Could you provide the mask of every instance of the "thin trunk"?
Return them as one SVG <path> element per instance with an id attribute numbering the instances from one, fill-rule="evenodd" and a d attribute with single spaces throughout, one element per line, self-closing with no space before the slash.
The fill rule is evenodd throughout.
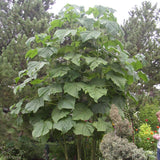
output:
<path id="1" fill-rule="evenodd" d="M 94 138 L 94 136 L 91 143 L 91 160 L 95 160 L 95 156 L 96 148 L 96 142 Z"/>
<path id="2" fill-rule="evenodd" d="M 81 135 L 77 136 L 77 157 L 78 159 L 76 160 L 81 160 L 81 136 L 79 136 Z"/>
<path id="3" fill-rule="evenodd" d="M 65 160 L 69 160 L 68 156 L 67 147 L 67 146 L 64 135 L 63 134 L 64 147 Z"/>

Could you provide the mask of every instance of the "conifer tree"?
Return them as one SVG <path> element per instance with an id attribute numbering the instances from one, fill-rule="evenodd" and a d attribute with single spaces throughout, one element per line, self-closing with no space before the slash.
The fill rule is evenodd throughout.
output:
<path id="1" fill-rule="evenodd" d="M 45 32 L 48 27 L 49 23 L 53 17 L 53 14 L 47 12 L 48 9 L 54 4 L 54 0 L 1 0 L 0 3 L 0 62 L 1 60 L 0 67 L 1 71 L 0 72 L 0 87 L 1 91 L 0 106 L 4 108 L 9 107 L 13 102 L 15 98 L 12 92 L 13 92 L 11 88 L 14 86 L 14 78 L 18 76 L 16 72 L 26 68 L 26 64 L 24 56 L 26 52 L 29 48 L 25 44 L 26 40 L 36 34 Z"/>
<path id="2" fill-rule="evenodd" d="M 149 92 L 153 90 L 153 86 L 159 83 L 160 75 L 159 71 L 160 69 L 160 52 L 159 54 L 160 46 L 160 41 L 159 37 L 160 35 L 160 31 L 158 25 L 160 17 L 160 9 L 158 9 L 156 4 L 152 6 L 151 2 L 144 1 L 146 2 L 143 2 L 141 7 L 137 7 L 137 6 L 132 10 L 129 12 L 130 16 L 128 20 L 124 22 L 123 28 L 124 34 L 124 39 L 125 47 L 132 55 L 139 56 L 140 61 L 142 57 L 145 57 L 146 62 L 145 66 L 142 71 L 148 75 L 149 81 L 150 82 L 145 85 L 141 83 L 138 84 L 142 84 L 138 86 L 134 86 L 135 91 L 139 90 L 137 91 L 141 94 L 144 89 Z"/>

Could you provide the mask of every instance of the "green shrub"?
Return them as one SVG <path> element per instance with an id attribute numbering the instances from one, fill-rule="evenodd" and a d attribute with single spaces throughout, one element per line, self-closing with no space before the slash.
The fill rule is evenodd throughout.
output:
<path id="1" fill-rule="evenodd" d="M 127 139 L 126 138 L 122 138 L 117 136 L 112 133 L 107 133 L 103 138 L 101 143 L 100 144 L 100 150 L 104 158 L 106 158 L 108 160 L 145 160 L 147 159 L 144 151 L 142 150 L 144 149 L 138 149 L 136 145 L 133 143 L 129 143 Z"/>
<path id="2" fill-rule="evenodd" d="M 153 150 L 151 151 L 155 150 L 156 146 L 156 141 L 153 137 L 154 131 L 152 131 L 150 125 L 149 125 L 146 123 L 145 123 L 141 125 L 138 131 L 135 136 L 136 137 L 136 141 L 135 141 L 137 146 L 140 147 L 141 147 L 145 150 Z"/>
<path id="3" fill-rule="evenodd" d="M 156 126 L 158 125 L 157 116 L 156 118 L 156 113 L 159 109 L 159 105 L 158 105 L 157 101 L 153 101 L 155 102 L 152 104 L 148 104 L 148 103 L 143 106 L 140 106 L 139 114 L 138 114 L 140 121 L 140 125 L 146 121 L 147 121 L 147 122 L 151 127 L 153 130 L 156 130 Z"/>

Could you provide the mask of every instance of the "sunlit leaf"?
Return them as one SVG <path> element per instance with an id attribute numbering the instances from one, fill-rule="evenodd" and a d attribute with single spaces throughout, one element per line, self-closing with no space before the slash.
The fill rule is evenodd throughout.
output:
<path id="1" fill-rule="evenodd" d="M 34 99 L 30 102 L 26 104 L 25 109 L 26 111 L 36 113 L 40 107 L 44 106 L 44 102 L 43 98 L 37 98 L 35 99 Z"/>
<path id="2" fill-rule="evenodd" d="M 82 41 L 83 42 L 87 41 L 91 39 L 97 39 L 101 34 L 101 32 L 99 31 L 94 31 L 96 30 L 92 31 L 85 31 L 80 33 L 80 34 Z"/>
<path id="3" fill-rule="evenodd" d="M 43 136 L 47 134 L 52 128 L 52 126 L 53 126 L 51 121 L 44 121 L 42 120 L 34 124 L 32 134 L 32 136 L 36 138 L 37 137 Z"/>

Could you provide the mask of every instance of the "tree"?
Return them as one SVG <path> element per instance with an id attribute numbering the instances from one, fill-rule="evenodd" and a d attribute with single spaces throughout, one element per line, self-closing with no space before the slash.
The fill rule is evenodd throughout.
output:
<path id="1" fill-rule="evenodd" d="M 8 108 L 13 102 L 15 98 L 13 94 L 12 89 L 15 83 L 14 78 L 17 77 L 17 72 L 25 68 L 26 68 L 26 62 L 24 61 L 24 57 L 26 52 L 29 48 L 25 43 L 29 37 L 31 37 L 36 34 L 44 32 L 48 27 L 49 23 L 54 15 L 48 13 L 47 11 L 54 2 L 53 0 L 43 0 L 41 1 L 37 0 L 31 1 L 33 0 L 24 1 L 26 0 L 16 0 L 18 1 L 10 0 L 2 0 L 0 3 L 0 32 L 1 36 L 0 41 L 0 49 L 1 57 L 0 55 L 1 62 L 0 66 L 1 70 L 0 75 L 0 84 L 1 94 L 0 105 L 4 108 Z"/>
<path id="2" fill-rule="evenodd" d="M 2 53 L 2 48 L 6 49 L 6 48 L 12 40 L 13 38 L 16 39 L 18 35 L 19 34 L 24 35 L 24 34 L 28 37 L 30 37 L 37 33 L 41 33 L 42 32 L 47 28 L 48 24 L 51 19 L 51 16 L 47 11 L 49 8 L 54 2 L 53 0 L 27 0 L 28 1 L 22 0 L 1 0 L 0 5 L 0 36 L 1 34 L 0 43 L 0 53 Z"/>
<path id="3" fill-rule="evenodd" d="M 157 10 L 157 5 L 153 5 L 149 2 L 145 1 L 146 2 L 143 2 L 141 7 L 139 8 L 136 6 L 133 10 L 129 12 L 130 16 L 128 20 L 124 23 L 123 27 L 124 35 L 124 40 L 125 48 L 130 52 L 132 56 L 137 55 L 140 60 L 143 56 L 144 57 L 146 61 L 145 63 L 145 67 L 142 68 L 143 73 L 147 74 L 149 79 L 149 83 L 145 84 L 145 85 L 140 82 L 142 84 L 138 86 L 137 85 L 133 87 L 135 87 L 134 92 L 141 94 L 144 90 L 148 92 L 153 91 L 153 86 L 159 84 L 160 74 L 159 72 L 160 68 L 160 56 L 159 52 L 160 46 L 160 39 L 159 41 L 160 32 L 159 27 L 160 11 L 158 8 Z"/>
<path id="4" fill-rule="evenodd" d="M 16 93 L 23 90 L 26 86 L 31 85 L 37 89 L 37 93 L 33 96 L 24 97 L 17 103 L 11 107 L 12 113 L 21 116 L 29 115 L 33 129 L 32 134 L 34 138 L 44 140 L 44 139 L 48 140 L 49 134 L 56 138 L 56 132 L 60 133 L 63 140 L 65 159 L 68 160 L 67 147 L 68 142 L 66 137 L 70 136 L 74 138 L 74 141 L 77 147 L 77 158 L 80 160 L 84 155 L 83 159 L 87 159 L 85 144 L 88 136 L 89 138 L 91 151 L 90 155 L 90 159 L 94 160 L 96 158 L 97 144 L 104 132 L 108 132 L 113 129 L 112 125 L 109 118 L 108 111 L 113 103 L 117 105 L 118 109 L 122 111 L 126 105 L 126 99 L 127 95 L 133 98 L 128 92 L 127 87 L 134 82 L 135 77 L 139 77 L 138 74 L 142 72 L 137 69 L 137 65 L 142 63 L 135 57 L 130 58 L 128 52 L 124 51 L 123 46 L 116 38 L 121 32 L 120 28 L 113 14 L 115 10 L 97 5 L 95 8 L 91 8 L 87 11 L 82 7 L 67 5 L 59 16 L 59 18 L 52 21 L 49 30 L 51 34 L 47 33 L 38 35 L 29 39 L 28 43 L 35 41 L 43 44 L 43 46 L 28 51 L 25 56 L 27 59 L 27 69 L 19 72 L 19 79 L 25 78 L 23 82 L 17 85 L 14 89 L 14 93 Z M 93 18 L 88 17 L 93 13 Z M 145 80 L 146 77 L 140 76 Z M 39 56 L 38 60 L 34 59 Z"/>

